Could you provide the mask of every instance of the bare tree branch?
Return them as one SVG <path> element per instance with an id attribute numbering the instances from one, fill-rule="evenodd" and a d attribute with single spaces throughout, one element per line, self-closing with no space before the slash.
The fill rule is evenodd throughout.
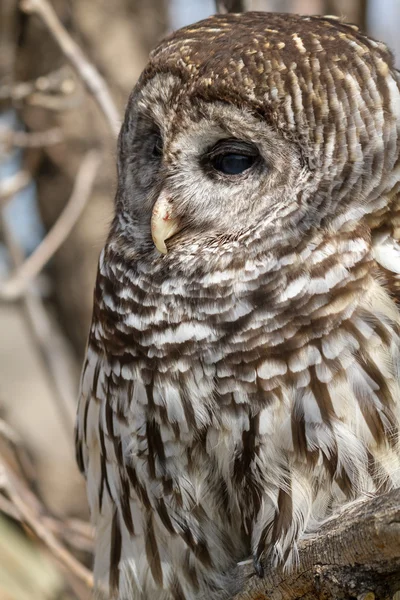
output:
<path id="1" fill-rule="evenodd" d="M 53 557 L 58 561 L 89 588 L 93 588 L 93 577 L 90 571 L 85 567 L 66 549 L 49 529 L 42 522 L 40 516 L 34 509 L 31 503 L 27 501 L 31 495 L 28 489 L 0 462 L 0 487 L 7 496 L 11 504 L 20 516 L 20 518 L 51 551 Z"/>
<path id="2" fill-rule="evenodd" d="M 4 420 L 0 419 L 0 438 L 2 438 L 10 449 L 21 474 L 29 485 L 33 488 L 35 487 L 35 470 L 31 458 L 24 447 L 20 438 L 17 434 Z"/>
<path id="3" fill-rule="evenodd" d="M 38 247 L 13 273 L 10 279 L 0 284 L 0 298 L 4 300 L 14 300 L 23 295 L 33 280 L 40 272 L 56 251 L 68 236 L 79 218 L 90 196 L 100 162 L 99 152 L 91 149 L 84 158 L 80 166 L 70 198 L 58 219 Z"/>
<path id="4" fill-rule="evenodd" d="M 83 97 L 81 86 L 78 86 L 70 66 L 64 66 L 59 69 L 50 72 L 31 81 L 10 83 L 0 85 L 0 100 L 10 100 L 17 104 L 23 102 L 28 105 L 41 107 L 47 110 L 56 111 L 68 111 L 76 108 L 82 103 Z"/>
<path id="5" fill-rule="evenodd" d="M 93 529 L 89 523 L 76 519 L 64 519 L 56 518 L 50 514 L 40 499 L 34 492 L 37 487 L 37 474 L 34 466 L 23 444 L 23 440 L 9 424 L 0 418 L 0 440 L 4 440 L 5 444 L 10 450 L 10 456 L 14 457 L 13 477 L 17 479 L 20 487 L 28 487 L 24 494 L 24 501 L 29 504 L 32 512 L 40 518 L 44 526 L 60 539 L 64 540 L 67 544 L 81 551 L 93 553 Z M 0 488 L 0 512 L 4 512 L 16 520 L 22 521 L 23 517 L 14 504 L 2 495 Z M 8 478 L 10 461 L 2 452 L 0 462 L 0 469 L 4 480 Z"/>
<path id="6" fill-rule="evenodd" d="M 93 576 L 70 552 L 64 545 L 65 542 L 82 550 L 92 552 L 93 548 L 92 528 L 87 524 L 78 520 L 63 520 L 54 518 L 48 511 L 38 496 L 33 491 L 32 478 L 34 474 L 33 465 L 28 473 L 25 468 L 21 469 L 10 468 L 9 462 L 0 457 L 0 510 L 29 528 L 36 536 L 51 552 L 51 557 L 63 567 L 69 575 L 84 583 L 86 588 L 93 588 Z M 18 435 L 5 421 L 0 421 L 0 439 L 4 440 L 9 445 L 17 463 L 21 463 L 21 457 L 25 457 L 26 452 Z M 82 600 L 86 597 L 86 593 L 82 595 Z"/>
<path id="7" fill-rule="evenodd" d="M 0 127 L 0 144 L 4 145 L 7 149 L 12 147 L 35 148 L 59 144 L 64 138 L 62 131 L 58 126 L 44 131 L 31 132 L 17 131 Z"/>
<path id="8" fill-rule="evenodd" d="M 75 94 L 69 95 L 55 95 L 37 92 L 33 93 L 26 98 L 26 104 L 33 106 L 44 108 L 46 110 L 56 112 L 63 112 L 73 110 L 77 108 L 82 104 L 84 97 L 82 90 L 78 88 Z"/>
<path id="9" fill-rule="evenodd" d="M 93 532 L 88 523 L 74 519 L 61 520 L 44 514 L 46 510 L 42 509 L 41 518 L 42 523 L 50 532 L 69 546 L 81 552 L 84 551 L 90 554 L 93 554 Z M 15 520 L 21 522 L 23 521 L 23 517 L 12 502 L 4 496 L 0 494 L 0 511 Z"/>
<path id="10" fill-rule="evenodd" d="M 299 545 L 299 568 L 287 573 L 282 568 L 265 568 L 265 576 L 262 580 L 255 575 L 252 565 L 242 565 L 242 578 L 247 582 L 243 591 L 234 600 L 349 600 L 350 598 L 387 600 L 400 590 L 400 490 L 395 490 L 389 493 L 355 505 L 347 509 L 324 525 L 313 538 L 302 541 Z"/>
<path id="11" fill-rule="evenodd" d="M 7 202 L 28 185 L 32 181 L 30 173 L 24 171 L 20 171 L 15 174 L 4 180 L 0 181 L 0 207 L 4 207 Z"/>
<path id="12" fill-rule="evenodd" d="M 24 100 L 32 94 L 39 92 L 48 94 L 69 95 L 76 91 L 76 82 L 73 77 L 73 73 L 70 66 L 65 66 L 50 72 L 31 81 L 21 82 L 17 82 L 6 84 L 0 86 L 0 100 L 5 99 L 10 99 L 16 101 Z"/>
<path id="13" fill-rule="evenodd" d="M 43 21 L 59 45 L 66 57 L 74 67 L 88 90 L 93 96 L 105 117 L 111 131 L 115 138 L 118 134 L 120 125 L 120 116 L 118 111 L 105 82 L 97 70 L 87 59 L 81 49 L 71 37 L 61 23 L 51 5 L 45 0 L 21 0 L 20 7 L 24 12 L 32 14 L 37 14 Z"/>

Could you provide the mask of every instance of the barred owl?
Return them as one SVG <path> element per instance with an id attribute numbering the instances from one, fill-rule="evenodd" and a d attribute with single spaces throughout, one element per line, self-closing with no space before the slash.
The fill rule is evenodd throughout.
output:
<path id="1" fill-rule="evenodd" d="M 96 528 L 95 579 L 106 597 L 135 600 L 210 600 L 230 597 L 239 589 L 238 562 L 251 558 L 258 575 L 271 564 L 296 561 L 296 541 L 347 502 L 400 485 L 399 421 L 400 417 L 400 245 L 400 80 L 387 47 L 334 18 L 260 13 L 217 15 L 171 34 L 154 51 L 129 100 L 118 146 L 118 185 L 111 231 L 100 257 L 91 329 L 82 376 L 76 435 L 77 458 L 86 479 L 91 513 Z"/>

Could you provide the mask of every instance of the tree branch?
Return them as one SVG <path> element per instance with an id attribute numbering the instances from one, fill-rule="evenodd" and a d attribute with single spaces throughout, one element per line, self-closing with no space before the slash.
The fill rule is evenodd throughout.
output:
<path id="1" fill-rule="evenodd" d="M 69 575 L 84 583 L 86 588 L 93 588 L 93 577 L 91 572 L 79 561 L 72 554 L 67 546 L 93 553 L 93 532 L 90 524 L 74 519 L 60 519 L 50 514 L 38 495 L 33 490 L 36 485 L 35 472 L 33 467 L 18 435 L 8 424 L 0 420 L 0 440 L 4 440 L 9 448 L 14 459 L 14 468 L 7 454 L 0 455 L 0 510 L 23 525 L 28 527 L 45 546 L 51 551 L 51 555 L 63 568 Z M 87 598 L 85 593 L 81 598 Z"/>
<path id="2" fill-rule="evenodd" d="M 0 86 L 0 100 L 5 99 L 10 99 L 17 102 L 24 99 L 37 92 L 49 94 L 65 95 L 69 95 L 75 92 L 76 88 L 76 82 L 73 77 L 73 72 L 70 66 L 64 65 L 64 66 L 39 77 L 31 81 L 19 82 L 14 82 Z"/>
<path id="3" fill-rule="evenodd" d="M 45 0 L 21 0 L 20 6 L 23 11 L 30 14 L 37 14 L 45 24 L 59 45 L 61 50 L 76 70 L 81 79 L 88 90 L 93 96 L 105 117 L 111 131 L 114 136 L 118 136 L 120 124 L 120 115 L 112 98 L 106 83 L 95 67 L 88 60 L 80 48 L 62 25 L 51 5 Z"/>
<path id="4" fill-rule="evenodd" d="M 16 268 L 9 280 L 0 283 L 0 298 L 4 300 L 14 300 L 23 295 L 33 280 L 40 272 L 56 251 L 69 235 L 73 227 L 79 218 L 90 196 L 100 162 L 100 156 L 97 150 L 90 150 L 84 158 L 79 169 L 71 196 L 60 216 L 41 243 L 27 259 Z"/>
<path id="5" fill-rule="evenodd" d="M 237 596 L 235 600 L 346 600 L 353 598 L 374 600 L 390 600 L 400 589 L 400 490 L 395 490 L 389 493 L 355 505 L 347 509 L 324 525 L 313 538 L 299 542 L 299 568 L 287 573 L 281 568 L 265 568 L 266 576 L 260 580 L 254 573 L 252 565 L 243 565 L 241 574 L 246 584 L 242 593 Z"/>
<path id="6" fill-rule="evenodd" d="M 33 508 L 34 504 L 27 501 L 31 497 L 31 493 L 0 461 L 0 489 L 5 493 L 14 509 L 18 513 L 20 520 L 28 526 L 41 541 L 50 549 L 52 556 L 56 559 L 68 570 L 81 581 L 90 589 L 93 587 L 93 577 L 90 571 L 72 555 L 42 521 L 40 515 L 37 514 Z"/>
<path id="7" fill-rule="evenodd" d="M 7 150 L 14 147 L 29 148 L 36 148 L 54 145 L 61 143 L 64 139 L 62 131 L 59 127 L 54 127 L 45 131 L 28 132 L 22 131 L 17 131 L 10 129 L 0 127 L 0 142 Z"/>
<path id="8" fill-rule="evenodd" d="M 26 171 L 20 171 L 13 175 L 0 181 L 0 208 L 6 205 L 15 195 L 21 191 L 32 181 L 30 173 Z"/>

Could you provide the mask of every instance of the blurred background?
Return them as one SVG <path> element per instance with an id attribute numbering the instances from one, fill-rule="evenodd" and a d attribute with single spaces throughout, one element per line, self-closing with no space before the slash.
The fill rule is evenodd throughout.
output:
<path id="1" fill-rule="evenodd" d="M 115 184 L 115 132 L 127 98 L 146 61 L 149 52 L 165 33 L 212 14 L 216 9 L 213 0 L 51 0 L 0 0 L 0 600 L 86 599 L 90 597 L 92 544 L 84 486 L 74 460 L 73 429 L 79 374 L 90 319 L 97 258 L 112 215 Z M 362 26 L 373 36 L 383 40 L 400 56 L 400 0 L 247 0 L 245 9 L 337 15 Z M 89 60 L 103 77 L 84 82 L 86 75 L 78 72 Z M 95 94 L 87 91 L 93 85 Z"/>

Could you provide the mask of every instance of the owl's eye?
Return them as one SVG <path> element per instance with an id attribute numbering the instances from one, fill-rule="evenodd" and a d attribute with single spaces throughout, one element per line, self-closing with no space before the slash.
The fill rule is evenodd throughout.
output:
<path id="1" fill-rule="evenodd" d="M 242 173 L 253 165 L 257 157 L 230 153 L 230 154 L 221 155 L 216 157 L 213 161 L 213 166 L 216 170 L 228 175 L 237 175 Z"/>
<path id="2" fill-rule="evenodd" d="M 257 147 L 251 143 L 235 139 L 224 139 L 219 141 L 209 150 L 204 158 L 206 168 L 208 164 L 212 171 L 216 171 L 224 175 L 232 176 L 239 175 L 250 169 L 259 159 L 260 157 Z"/>

